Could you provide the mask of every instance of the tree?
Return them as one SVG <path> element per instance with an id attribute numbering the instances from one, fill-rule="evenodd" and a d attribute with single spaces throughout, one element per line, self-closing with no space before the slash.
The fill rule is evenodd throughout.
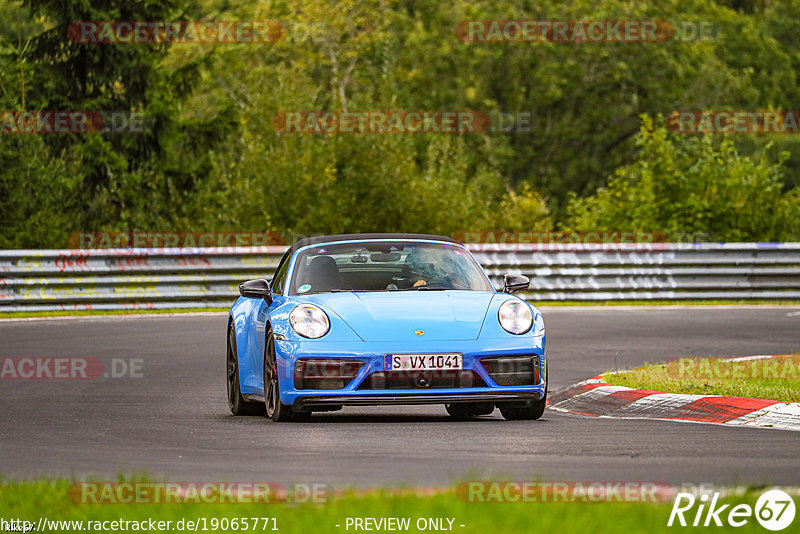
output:
<path id="1" fill-rule="evenodd" d="M 726 241 L 781 241 L 800 238 L 800 190 L 795 189 L 787 193 L 782 192 L 782 160 L 774 164 L 763 160 L 757 162 L 738 154 L 730 140 L 709 135 L 680 136 L 669 132 L 660 116 L 655 122 L 645 115 L 636 142 L 638 152 L 634 162 L 618 169 L 605 186 L 592 196 L 584 198 L 573 197 L 569 204 L 569 228 L 580 231 L 622 231 L 665 232 L 675 239 Z"/>
<path id="2" fill-rule="evenodd" d="M 17 25 L 32 33 L 16 43 L 12 32 L 0 33 L 7 46 L 3 77 L 13 81 L 13 106 L 4 109 L 85 111 L 94 112 L 139 112 L 146 115 L 148 128 L 140 132 L 48 135 L 37 141 L 2 139 L 6 152 L 19 145 L 36 146 L 37 156 L 48 164 L 69 161 L 70 188 L 67 192 L 58 187 L 41 189 L 40 196 L 50 195 L 48 202 L 27 200 L 28 206 L 17 206 L 23 210 L 40 210 L 39 218 L 51 216 L 60 221 L 59 215 L 44 211 L 50 206 L 56 206 L 60 214 L 69 214 L 59 232 L 43 242 L 39 233 L 29 232 L 28 239 L 14 238 L 31 246 L 64 246 L 69 231 L 179 229 L 187 223 L 188 206 L 197 186 L 210 174 L 213 148 L 233 130 L 235 119 L 226 107 L 202 118 L 184 116 L 181 108 L 199 80 L 199 66 L 210 59 L 207 53 L 180 63 L 166 64 L 169 48 L 167 44 L 103 44 L 75 42 L 68 37 L 70 25 L 77 21 L 132 20 L 183 20 L 190 3 L 183 0 L 153 1 L 126 3 L 103 0 L 93 2 L 50 0 L 24 0 L 19 12 L 38 24 Z M 25 75 L 25 90 L 13 74 L 21 69 Z M 50 154 L 42 158 L 41 142 Z M 17 197 L 18 202 L 26 202 L 26 197 Z M 20 189 L 29 190 L 31 185 L 27 184 Z"/>

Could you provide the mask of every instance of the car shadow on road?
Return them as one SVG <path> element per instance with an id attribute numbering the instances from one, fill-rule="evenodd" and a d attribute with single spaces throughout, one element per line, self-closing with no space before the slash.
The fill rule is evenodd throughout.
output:
<path id="1" fill-rule="evenodd" d="M 465 424 L 483 424 L 498 423 L 511 424 L 515 423 L 539 425 L 547 424 L 550 420 L 546 417 L 536 421 L 506 421 L 497 413 L 487 416 L 482 416 L 469 419 L 456 419 L 448 415 L 396 413 L 392 414 L 349 413 L 315 413 L 308 422 L 277 423 L 282 425 L 287 424 L 302 426 L 318 423 L 335 424 L 380 424 L 433 423 L 454 425 Z M 228 422 L 237 424 L 247 421 L 256 424 L 267 423 L 274 424 L 263 416 L 238 417 L 225 414 L 218 417 Z"/>
<path id="2" fill-rule="evenodd" d="M 455 419 L 445 414 L 441 415 L 413 414 L 381 414 L 315 413 L 309 422 L 310 423 L 320 422 L 335 423 L 451 423 L 455 424 L 460 423 L 488 423 L 502 421 L 502 418 L 487 416 L 461 420 Z"/>

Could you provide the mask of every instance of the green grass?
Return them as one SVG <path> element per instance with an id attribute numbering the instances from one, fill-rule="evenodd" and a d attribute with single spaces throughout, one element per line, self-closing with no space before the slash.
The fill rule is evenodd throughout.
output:
<path id="1" fill-rule="evenodd" d="M 707 395 L 717 395 L 766 399 L 787 402 L 800 402 L 800 355 L 795 355 L 790 357 L 739 362 L 725 362 L 716 358 L 684 358 L 666 363 L 650 364 L 631 370 L 607 374 L 603 377 L 608 384 L 639 389 L 673 393 Z"/>
<path id="2" fill-rule="evenodd" d="M 276 518 L 278 530 L 287 533 L 339 534 L 356 531 L 352 528 L 346 529 L 346 518 L 410 517 L 412 522 L 408 532 L 419 532 L 414 525 L 419 518 L 453 518 L 453 533 L 509 534 L 532 532 L 556 532 L 560 534 L 644 533 L 691 532 L 708 529 L 666 527 L 673 501 L 654 503 L 469 503 L 451 491 L 435 494 L 408 492 L 370 491 L 344 494 L 324 504 L 122 504 L 78 504 L 69 497 L 71 482 L 64 480 L 50 481 L 40 480 L 28 482 L 7 482 L 0 486 L 0 519 L 18 518 L 38 524 L 39 518 L 54 520 L 112 521 L 116 520 L 139 521 L 151 518 L 158 521 L 198 520 L 204 518 L 209 532 L 231 532 L 235 530 L 212 529 L 212 518 Z M 754 504 L 760 491 L 750 490 L 741 495 L 723 497 L 723 502 Z M 752 517 L 744 527 L 735 529 L 739 533 L 766 532 Z M 239 529 L 240 532 L 263 532 L 261 519 L 258 529 Z M 50 529 L 55 532 L 74 532 L 75 528 L 58 530 Z M 727 532 L 731 528 L 726 526 L 715 530 Z"/>
<path id="3" fill-rule="evenodd" d="M 211 312 L 224 312 L 229 310 L 229 307 L 210 307 L 206 308 L 197 308 L 187 309 L 183 308 L 167 309 L 142 309 L 120 310 L 86 310 L 56 311 L 24 312 L 0 312 L 0 319 L 9 318 L 53 317 L 76 316 L 115 315 L 167 314 L 188 313 Z"/>
<path id="4" fill-rule="evenodd" d="M 574 300 L 556 301 L 529 301 L 533 304 L 540 306 L 690 306 L 695 305 L 700 306 L 729 305 L 761 305 L 784 306 L 800 306 L 800 300 L 761 300 L 734 299 L 730 300 L 615 300 L 593 301 L 578 301 Z"/>

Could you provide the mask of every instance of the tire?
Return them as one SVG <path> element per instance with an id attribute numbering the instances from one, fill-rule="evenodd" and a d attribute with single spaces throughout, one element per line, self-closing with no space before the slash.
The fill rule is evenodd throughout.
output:
<path id="1" fill-rule="evenodd" d="M 264 407 L 263 403 L 257 402 L 252 402 L 245 400 L 241 393 L 238 360 L 238 354 L 236 342 L 235 330 L 232 321 L 228 331 L 228 336 L 226 360 L 226 383 L 229 408 L 232 414 L 237 416 L 252 415 L 260 415 L 264 413 Z"/>
<path id="2" fill-rule="evenodd" d="M 281 402 L 279 379 L 277 371 L 277 364 L 274 334 L 270 331 L 267 336 L 265 351 L 263 372 L 264 384 L 264 402 L 263 406 L 267 417 L 275 422 L 288 422 L 292 421 L 301 422 L 308 421 L 311 416 L 311 412 L 305 412 L 295 411 L 292 406 L 286 405 Z"/>
<path id="3" fill-rule="evenodd" d="M 458 420 L 464 420 L 483 415 L 490 415 L 494 410 L 495 406 L 490 403 L 455 403 L 453 404 L 445 404 L 445 408 L 450 416 Z"/>
<path id="4" fill-rule="evenodd" d="M 544 412 L 547 402 L 547 387 L 548 381 L 546 376 L 546 384 L 545 393 L 542 399 L 531 402 L 524 406 L 504 405 L 499 406 L 502 416 L 507 420 L 537 420 L 541 418 Z"/>

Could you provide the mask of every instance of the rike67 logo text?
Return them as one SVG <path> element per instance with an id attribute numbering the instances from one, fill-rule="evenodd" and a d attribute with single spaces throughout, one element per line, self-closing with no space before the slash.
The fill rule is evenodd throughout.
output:
<path id="1" fill-rule="evenodd" d="M 774 489 L 765 492 L 759 497 L 754 507 L 747 504 L 719 504 L 720 493 L 716 492 L 711 497 L 707 494 L 703 494 L 697 497 L 690 493 L 677 493 L 669 518 L 667 526 L 680 526 L 685 527 L 690 525 L 696 527 L 723 526 L 740 527 L 745 525 L 754 517 L 761 526 L 772 531 L 781 531 L 791 525 L 794 519 L 796 510 L 792 497 L 782 490 Z"/>

